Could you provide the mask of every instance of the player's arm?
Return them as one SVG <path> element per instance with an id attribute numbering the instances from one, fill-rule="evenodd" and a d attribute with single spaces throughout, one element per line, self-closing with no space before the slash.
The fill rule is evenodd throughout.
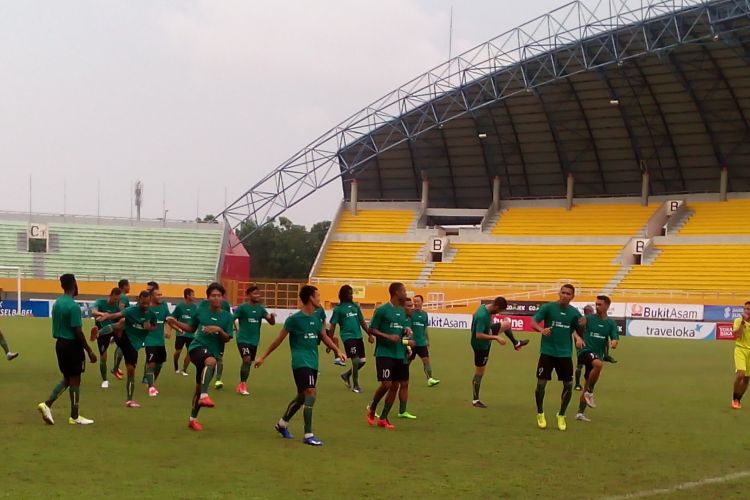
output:
<path id="1" fill-rule="evenodd" d="M 105 317 L 107 313 L 100 312 L 98 308 L 94 307 L 90 310 L 91 317 L 92 316 L 95 320 L 100 321 L 102 321 L 108 319 Z M 100 318 L 104 318 L 105 319 L 100 319 Z"/>
<path id="2" fill-rule="evenodd" d="M 197 325 L 184 323 L 180 321 L 175 318 L 170 316 L 166 318 L 166 322 L 168 323 L 170 327 L 180 330 L 183 332 L 192 333 L 197 330 Z"/>
<path id="3" fill-rule="evenodd" d="M 368 331 L 368 335 L 374 336 L 392 342 L 396 343 L 401 341 L 401 337 L 398 335 L 392 335 L 386 334 L 379 330 L 380 325 L 382 321 L 383 314 L 380 309 L 376 309 L 370 324 Z"/>
<path id="4" fill-rule="evenodd" d="M 474 335 L 477 340 L 490 341 L 495 341 L 504 346 L 506 343 L 505 339 L 499 335 L 493 335 L 491 332 L 492 327 L 488 323 L 481 325 L 480 331 L 477 331 Z M 507 319 L 503 319 L 499 324 L 500 325 L 498 331 L 501 329 L 503 330 L 510 328 L 510 323 Z"/>
<path id="5" fill-rule="evenodd" d="M 276 313 L 270 313 L 266 312 L 264 318 L 268 323 L 268 324 L 272 326 L 276 324 Z"/>
<path id="6" fill-rule="evenodd" d="M 613 323 L 611 330 L 610 337 L 610 342 L 609 344 L 611 348 L 616 349 L 619 344 L 619 335 L 617 327 L 617 325 Z"/>
<path id="7" fill-rule="evenodd" d="M 533 316 L 531 322 L 531 328 L 535 331 L 540 333 L 545 336 L 550 335 L 552 330 L 551 327 L 542 327 L 539 323 L 545 319 L 546 311 L 545 303 Z"/>
<path id="8" fill-rule="evenodd" d="M 286 328 L 282 328 L 279 334 L 275 340 L 270 344 L 266 351 L 263 355 L 256 359 L 255 366 L 257 368 L 261 366 L 264 362 L 267 357 L 274 351 L 275 351 L 288 335 L 288 331 Z M 325 340 L 325 337 L 322 338 Z"/>
<path id="9" fill-rule="evenodd" d="M 733 333 L 735 336 L 740 336 L 743 332 L 745 328 L 746 325 L 750 319 L 746 317 L 745 313 L 744 312 L 740 318 L 737 319 L 741 319 L 740 320 L 737 327 L 733 329 Z"/>
<path id="10" fill-rule="evenodd" d="M 323 327 L 319 335 L 322 341 L 329 349 L 334 351 L 337 357 L 344 361 L 347 359 L 345 354 L 341 351 L 340 351 L 338 347 L 332 339 L 332 333 L 331 336 L 325 335 L 325 327 Z M 333 332 L 335 325 L 331 325 L 331 332 Z"/>
<path id="11" fill-rule="evenodd" d="M 76 338 L 88 354 L 91 364 L 97 361 L 96 355 L 87 342 L 82 329 L 81 314 L 80 308 L 75 305 L 75 310 L 71 311 L 70 321 L 70 325 Z"/>

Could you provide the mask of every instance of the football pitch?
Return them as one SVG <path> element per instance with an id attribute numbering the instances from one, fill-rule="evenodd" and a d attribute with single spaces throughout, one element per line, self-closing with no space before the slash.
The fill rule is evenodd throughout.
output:
<path id="1" fill-rule="evenodd" d="M 723 498 L 746 495 L 750 464 L 745 463 L 750 446 L 750 406 L 738 412 L 730 409 L 733 367 L 731 342 L 692 341 L 625 338 L 613 354 L 620 363 L 606 365 L 596 391 L 598 408 L 586 411 L 592 423 L 575 422 L 578 391 L 568 410 L 568 431 L 557 431 L 554 416 L 559 406 L 560 383 L 554 380 L 548 385 L 545 407 L 549 428 L 543 431 L 536 428 L 534 398 L 538 335 L 519 334 L 532 342 L 520 352 L 494 344 L 480 395 L 489 409 L 475 409 L 470 405 L 473 360 L 467 331 L 431 330 L 431 355 L 434 374 L 442 383 L 428 389 L 419 359 L 412 364 L 409 410 L 419 418 L 409 422 L 393 417 L 395 431 L 367 427 L 364 409 L 376 385 L 372 356 L 361 375 L 362 395 L 347 391 L 338 375 L 343 372 L 321 348 L 321 368 L 313 427 L 325 445 L 319 448 L 302 445 L 302 411 L 290 423 L 295 440 L 283 440 L 272 428 L 295 393 L 286 342 L 258 369 L 253 368 L 248 385 L 252 396 L 243 397 L 233 392 L 239 376 L 239 356 L 234 342 L 227 345 L 223 391 L 211 390 L 217 408 L 201 410 L 202 433 L 187 429 L 194 378 L 175 375 L 171 362 L 174 341 L 168 341 L 169 359 L 157 383 L 162 394 L 150 399 L 140 383 L 135 394 L 143 408 L 126 409 L 124 382 L 110 377 L 110 389 L 101 389 L 98 365 L 88 365 L 81 389 L 81 414 L 96 421 L 91 427 L 68 426 L 69 399 L 66 392 L 53 407 L 56 425 L 44 425 L 36 409 L 59 379 L 49 319 L 1 318 L 0 327 L 19 358 L 9 363 L 0 358 L 0 385 L 3 481 L 0 496 L 16 498 L 300 498 L 604 498 L 644 493 L 652 498 Z M 260 353 L 270 342 L 277 329 L 264 326 Z M 143 368 L 140 364 L 135 378 L 139 381 Z"/>

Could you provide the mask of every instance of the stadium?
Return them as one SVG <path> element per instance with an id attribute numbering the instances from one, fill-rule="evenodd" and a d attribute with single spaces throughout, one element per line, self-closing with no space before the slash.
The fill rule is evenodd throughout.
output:
<path id="1" fill-rule="evenodd" d="M 245 302 L 249 286 L 259 286 L 266 307 L 283 323 L 300 307 L 298 295 L 305 284 L 317 286 L 328 318 L 340 302 L 340 286 L 349 284 L 367 322 L 388 299 L 390 284 L 402 281 L 409 297 L 423 296 L 431 334 L 430 357 L 441 384 L 426 386 L 418 362 L 412 368 L 409 406 L 420 418 L 395 422 L 394 433 L 367 427 L 364 408 L 375 385 L 375 360 L 370 347 L 360 396 L 343 390 L 332 356 L 322 350 L 315 425 L 327 439 L 322 451 L 280 442 L 272 427 L 293 391 L 285 353 L 249 374 L 250 398 L 211 389 L 217 408 L 200 414 L 206 427 L 197 446 L 183 426 L 193 385 L 165 370 L 157 399 L 144 398 L 139 419 L 121 407 L 122 380 L 101 391 L 95 368 L 84 374 L 82 408 L 98 421 L 86 438 L 99 447 L 80 456 L 94 477 L 81 478 L 85 493 L 69 486 L 53 490 L 57 496 L 97 496 L 112 482 L 122 486 L 122 496 L 310 498 L 432 496 L 599 498 L 729 498 L 743 494 L 750 470 L 742 465 L 746 445 L 744 415 L 729 408 L 734 324 L 750 297 L 750 271 L 744 264 L 750 249 L 750 4 L 739 0 L 681 0 L 632 4 L 573 2 L 488 41 L 411 80 L 324 133 L 256 183 L 222 211 L 216 223 L 97 218 L 28 213 L 0 212 L 0 328 L 20 358 L 2 369 L 9 412 L 4 422 L 18 433 L 7 455 L 14 474 L 8 496 L 39 497 L 58 485 L 81 442 L 70 444 L 71 427 L 43 427 L 33 410 L 57 376 L 48 319 L 64 273 L 75 273 L 84 314 L 123 278 L 130 280 L 132 300 L 154 280 L 170 304 L 180 302 L 187 287 L 202 298 L 209 282 L 220 281 L 233 308 Z M 546 302 L 557 301 L 564 284 L 576 287 L 572 304 L 579 309 L 605 295 L 620 337 L 618 363 L 605 366 L 600 401 L 589 422 L 569 422 L 565 434 L 551 428 L 541 432 L 534 423 L 533 374 L 540 339 L 531 320 Z M 261 282 L 242 241 L 258 229 L 332 182 L 341 186 L 342 200 L 305 283 Z M 528 348 L 495 347 L 482 390 L 488 411 L 471 408 L 472 368 L 469 335 L 474 313 L 500 294 L 508 300 L 502 315 Z M 233 477 L 246 477 L 249 468 L 272 485 L 238 491 Z M 185 476 L 185 459 L 218 478 L 209 488 L 198 475 Z M 235 380 L 242 358 L 227 348 L 225 380 Z M 547 387 L 547 415 L 558 402 L 556 378 Z M 270 344 L 279 328 L 264 325 L 259 353 Z M 300 459 L 322 465 L 318 473 L 293 467 Z M 60 422 L 68 404 L 66 398 L 54 407 Z M 170 490 L 167 483 L 185 482 L 185 490 Z M 174 241 L 191 241 L 189 254 Z M 331 480 L 344 467 L 352 476 Z M 155 483 L 148 475 L 162 465 Z M 35 448 L 52 449 L 39 458 Z"/>

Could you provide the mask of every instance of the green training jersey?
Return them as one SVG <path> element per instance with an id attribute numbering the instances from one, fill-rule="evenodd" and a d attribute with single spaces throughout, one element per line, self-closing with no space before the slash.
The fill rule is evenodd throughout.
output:
<path id="1" fill-rule="evenodd" d="M 125 333 L 133 347 L 137 350 L 144 346 L 148 332 L 143 326 L 148 323 L 153 325 L 157 325 L 157 318 L 154 312 L 149 308 L 145 311 L 141 310 L 140 306 L 136 305 L 125 308 L 122 312 L 125 319 Z"/>
<path id="2" fill-rule="evenodd" d="M 572 334 L 578 327 L 578 321 L 582 316 L 576 307 L 569 305 L 563 308 L 559 302 L 550 302 L 541 306 L 533 317 L 536 322 L 544 322 L 544 328 L 551 328 L 551 334 L 547 336 L 542 336 L 540 353 L 554 357 L 571 357 L 573 345 L 572 338 Z"/>
<path id="3" fill-rule="evenodd" d="M 52 310 L 52 337 L 58 339 L 77 340 L 75 329 L 82 326 L 81 310 L 79 304 L 70 296 L 66 294 L 61 296 L 54 302 Z"/>
<path id="4" fill-rule="evenodd" d="M 404 335 L 404 330 L 408 325 L 408 319 L 404 308 L 393 306 L 390 302 L 386 302 L 376 309 L 369 327 L 376 329 L 385 334 L 392 335 L 397 335 L 402 339 Z M 399 359 L 406 359 L 406 347 L 400 342 L 393 342 L 376 336 L 376 343 L 375 356 Z"/>
<path id="5" fill-rule="evenodd" d="M 222 305 L 222 309 L 218 311 L 214 311 L 209 307 L 198 307 L 196 314 L 192 317 L 191 325 L 196 328 L 194 339 L 190 345 L 190 352 L 197 348 L 205 348 L 215 357 L 220 357 L 223 351 L 222 347 L 224 343 L 218 334 L 211 334 L 203 332 L 203 328 L 207 326 L 218 326 L 227 334 L 232 338 L 233 332 L 233 325 L 234 319 L 231 313 L 225 310 Z"/>
<path id="6" fill-rule="evenodd" d="M 473 349 L 480 351 L 485 351 L 490 349 L 492 341 L 488 340 L 481 340 L 476 338 L 477 333 L 491 335 L 491 316 L 485 304 L 481 304 L 472 317 L 471 330 L 471 345 Z"/>
<path id="7" fill-rule="evenodd" d="M 341 330 L 340 335 L 342 340 L 347 340 L 362 339 L 361 324 L 364 318 L 359 305 L 351 302 L 349 303 L 342 303 L 336 306 L 333 310 L 331 318 L 331 325 L 335 325 L 339 326 Z"/>
<path id="8" fill-rule="evenodd" d="M 316 311 L 311 315 L 307 315 L 302 311 L 298 311 L 287 319 L 284 324 L 284 328 L 288 331 L 291 354 L 292 369 L 307 368 L 318 370 L 319 365 L 318 350 L 318 339 L 324 326 L 320 319 L 320 315 Z"/>
<path id="9" fill-rule="evenodd" d="M 619 336 L 617 326 L 614 320 L 610 318 L 602 319 L 596 314 L 586 316 L 586 327 L 583 335 L 584 347 L 578 350 L 578 354 L 585 352 L 591 352 L 595 354 L 600 358 L 604 357 L 606 348 L 610 340 L 618 340 Z"/>
<path id="10" fill-rule="evenodd" d="M 121 307 L 121 310 L 130 306 L 130 304 L 129 299 L 127 295 L 123 293 L 121 293 L 119 303 Z"/>
<path id="11" fill-rule="evenodd" d="M 326 323 L 326 314 L 325 310 L 321 307 L 320 307 L 315 310 L 314 314 L 315 314 L 319 317 L 324 327 Z"/>
<path id="12" fill-rule="evenodd" d="M 114 304 L 110 304 L 108 298 L 103 298 L 95 301 L 92 307 L 102 313 L 119 313 L 121 310 L 119 301 Z M 96 320 L 96 326 L 99 328 L 100 332 L 105 331 L 112 334 L 112 329 L 114 322 L 110 320 L 100 321 Z"/>
<path id="13" fill-rule="evenodd" d="M 197 310 L 197 304 L 193 303 L 189 304 L 184 302 L 177 305 L 173 311 L 169 316 L 173 317 L 178 321 L 189 325 L 192 323 L 192 319 Z M 184 332 L 178 329 L 178 337 L 194 338 L 194 334 L 191 332 Z"/>
<path id="14" fill-rule="evenodd" d="M 255 346 L 259 345 L 262 320 L 268 316 L 268 312 L 263 305 L 257 304 L 243 303 L 235 309 L 234 318 L 239 324 L 239 328 L 236 340 L 238 344 L 247 344 Z"/>
<path id="15" fill-rule="evenodd" d="M 151 306 L 150 309 L 154 314 L 156 318 L 156 329 L 148 332 L 145 342 L 146 347 L 165 347 L 165 320 L 168 315 L 169 317 L 169 311 L 167 303 L 163 302 L 160 304 L 155 306 Z"/>
<path id="16" fill-rule="evenodd" d="M 412 312 L 410 328 L 411 327 L 413 334 L 413 339 L 417 347 L 426 347 L 428 343 L 426 332 L 428 325 L 428 314 L 423 311 L 416 311 Z"/>

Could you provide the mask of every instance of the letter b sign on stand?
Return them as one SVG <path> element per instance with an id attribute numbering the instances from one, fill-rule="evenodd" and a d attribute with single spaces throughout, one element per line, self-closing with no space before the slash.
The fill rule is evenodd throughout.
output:
<path id="1" fill-rule="evenodd" d="M 447 240 L 448 239 L 444 238 L 435 237 L 430 240 L 430 246 L 431 262 L 442 262 L 444 253 L 447 249 Z"/>

